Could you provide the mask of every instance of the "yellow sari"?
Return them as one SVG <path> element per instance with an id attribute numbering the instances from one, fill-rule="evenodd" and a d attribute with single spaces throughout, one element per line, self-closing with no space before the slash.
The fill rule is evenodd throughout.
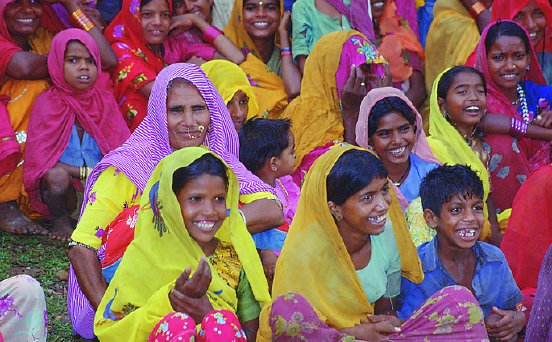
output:
<path id="1" fill-rule="evenodd" d="M 101 341 L 145 341 L 157 323 L 166 315 L 174 311 L 167 295 L 175 285 L 175 281 L 188 265 L 195 272 L 201 257 L 205 256 L 198 244 L 192 239 L 185 228 L 179 203 L 172 189 L 172 180 L 174 172 L 178 169 L 189 165 L 203 155 L 209 153 L 217 156 L 203 147 L 192 147 L 179 150 L 164 158 L 155 169 L 147 185 L 140 203 L 140 212 L 135 231 L 135 238 L 128 248 L 115 275 L 110 284 L 96 312 L 94 333 Z M 228 193 L 226 203 L 230 212 L 215 236 L 223 243 L 229 243 L 233 245 L 256 299 L 261 307 L 270 301 L 267 282 L 253 241 L 238 211 L 239 185 L 236 177 L 230 168 L 226 168 L 229 180 Z M 237 303 L 236 292 L 226 282 L 211 266 L 212 278 L 207 294 L 214 309 L 218 310 L 225 309 L 236 313 Z"/>
<path id="2" fill-rule="evenodd" d="M 368 300 L 327 204 L 326 179 L 334 165 L 343 153 L 352 149 L 361 149 L 351 145 L 335 146 L 317 159 L 312 166 L 305 180 L 296 214 L 277 263 L 272 292 L 274 298 L 293 291 L 304 296 L 317 312 L 321 319 L 331 326 L 337 329 L 354 326 L 374 311 L 374 307 Z M 410 238 L 400 206 L 395 194 L 391 189 L 392 199 L 388 214 L 391 220 L 401 259 L 402 275 L 415 283 L 422 283 L 423 273 L 417 252 Z M 266 305 L 261 314 L 259 332 L 257 337 L 259 341 L 271 341 L 271 331 L 269 319 L 271 307 Z"/>

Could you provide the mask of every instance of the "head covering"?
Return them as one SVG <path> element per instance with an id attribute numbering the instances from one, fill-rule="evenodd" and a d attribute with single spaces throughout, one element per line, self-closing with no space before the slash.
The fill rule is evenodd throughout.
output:
<path id="1" fill-rule="evenodd" d="M 174 310 L 167 306 L 167 294 L 174 286 L 176 280 L 186 268 L 190 267 L 193 275 L 204 253 L 197 242 L 189 235 L 184 223 L 179 202 L 172 189 L 173 175 L 177 169 L 188 166 L 203 155 L 210 154 L 217 156 L 203 147 L 192 147 L 176 151 L 159 162 L 148 182 L 140 203 L 140 212 L 135 231 L 135 238 L 128 248 L 114 277 L 110 283 L 96 314 L 95 323 L 95 332 L 102 341 L 107 336 L 112 340 L 146 340 L 156 324 L 164 316 Z M 226 203 L 228 214 L 215 236 L 222 243 L 231 243 L 236 251 L 255 298 L 262 306 L 270 301 L 267 282 L 253 241 L 238 210 L 239 192 L 238 181 L 231 168 L 226 168 L 229 181 Z M 207 294 L 215 310 L 225 309 L 237 312 L 237 294 L 211 266 L 212 279 Z M 143 314 L 135 314 L 123 317 L 129 313 L 124 309 L 129 306 L 143 308 Z M 151 222 L 157 222 L 161 225 L 156 226 Z M 136 334 L 130 338 L 129 333 Z M 162 296 L 155 295 L 161 292 Z"/>
<path id="2" fill-rule="evenodd" d="M 16 139 L 14 131 L 11 125 L 9 113 L 6 106 L 9 100 L 9 96 L 4 95 L 0 95 L 0 177 L 1 177 L 14 170 L 21 156 L 21 152 L 19 144 Z"/>
<path id="3" fill-rule="evenodd" d="M 4 12 L 7 5 L 15 1 L 16 0 L 0 0 L 0 51 L 2 52 L 0 56 L 0 79 L 3 79 L 5 75 L 7 66 L 14 54 L 24 50 L 18 46 L 12 38 L 8 30 L 4 16 Z"/>
<path id="4" fill-rule="evenodd" d="M 48 58 L 48 70 L 54 85 L 42 93 L 36 100 L 31 113 L 25 154 L 24 175 L 26 190 L 29 194 L 33 207 L 41 213 L 47 213 L 47 209 L 40 199 L 40 180 L 58 161 L 68 144 L 74 123 L 77 120 L 87 133 L 91 135 L 99 146 L 102 153 L 106 154 L 118 147 L 129 137 L 130 133 L 118 109 L 117 103 L 112 93 L 97 85 L 97 82 L 88 89 L 82 90 L 75 89 L 65 81 L 64 75 L 65 51 L 69 42 L 73 40 L 78 40 L 88 49 L 97 66 L 98 76 L 101 70 L 101 61 L 99 48 L 93 38 L 85 31 L 78 29 L 68 29 L 57 34 L 53 40 Z"/>
<path id="5" fill-rule="evenodd" d="M 237 91 L 242 91 L 249 97 L 248 108 L 248 118 L 254 117 L 259 114 L 259 108 L 257 102 L 257 100 L 247 77 L 243 70 L 238 66 L 230 61 L 222 60 L 213 60 L 201 65 L 201 69 L 204 71 L 223 98 L 224 103 L 228 104 Z"/>
<path id="6" fill-rule="evenodd" d="M 545 16 L 548 25 L 552 24 L 552 8 L 549 2 L 545 0 L 497 0 L 493 1 L 492 12 L 492 21 L 505 20 L 513 20 L 514 17 L 532 1 L 541 9 Z"/>
<path id="7" fill-rule="evenodd" d="M 277 264 L 272 291 L 273 299 L 292 291 L 301 294 L 321 315 L 322 320 L 337 329 L 354 326 L 366 319 L 366 314 L 373 313 L 374 307 L 368 300 L 345 245 L 328 207 L 326 184 L 327 177 L 337 161 L 345 152 L 360 148 L 345 144 L 331 148 L 316 160 L 307 174 L 296 213 Z M 396 239 L 400 255 L 403 276 L 416 283 L 422 283 L 423 273 L 418 256 L 407 229 L 405 220 L 394 192 L 390 191 L 392 200 L 388 213 Z M 262 323 L 260 333 L 266 336 L 266 330 L 271 328 Z M 269 310 L 264 310 L 262 316 L 269 314 Z M 261 322 L 268 321 L 261 318 Z"/>
<path id="8" fill-rule="evenodd" d="M 292 129 L 295 137 L 296 155 L 296 167 L 301 164 L 303 157 L 314 149 L 334 140 L 342 140 L 344 131 L 340 101 L 341 90 L 349 76 L 352 64 L 358 66 L 364 63 L 370 64 L 374 73 L 381 72 L 375 65 L 386 63 L 374 46 L 359 32 L 353 30 L 333 32 L 322 37 L 317 43 L 306 61 L 301 86 L 301 94 L 290 103 L 283 113 L 283 117 L 291 119 L 293 123 Z"/>
<path id="9" fill-rule="evenodd" d="M 372 41 L 376 40 L 372 23 L 372 16 L 369 1 L 350 1 L 349 7 L 341 0 L 327 0 L 327 2 L 340 12 L 340 13 L 346 17 L 350 24 L 352 29 L 360 32 Z"/>
<path id="10" fill-rule="evenodd" d="M 148 114 L 126 142 L 120 147 L 103 158 L 101 162 L 96 166 L 88 179 L 86 187 L 84 209 L 88 199 L 88 193 L 103 170 L 111 166 L 115 166 L 127 176 L 142 192 L 145 188 L 146 183 L 154 169 L 161 159 L 173 152 L 169 142 L 166 110 L 167 86 L 170 81 L 176 78 L 183 78 L 189 81 L 199 90 L 207 105 L 210 115 L 210 122 L 205 140 L 203 144 L 220 157 L 232 168 L 240 182 L 241 194 L 248 194 L 263 191 L 272 191 L 271 188 L 251 173 L 238 160 L 239 146 L 239 140 L 226 106 L 216 89 L 199 67 L 192 64 L 176 63 L 162 70 L 158 75 L 154 83 L 148 102 Z"/>
<path id="11" fill-rule="evenodd" d="M 527 326 L 525 337 L 525 341 L 552 341 L 552 245 L 550 245 L 543 260 L 541 268 L 538 277 L 538 285 L 536 294 Z M 534 259 L 530 262 L 534 263 Z"/>

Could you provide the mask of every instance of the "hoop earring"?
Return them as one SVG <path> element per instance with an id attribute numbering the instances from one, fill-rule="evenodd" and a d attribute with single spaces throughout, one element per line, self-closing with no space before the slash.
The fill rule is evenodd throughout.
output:
<path id="1" fill-rule="evenodd" d="M 343 217 L 341 213 L 337 212 L 336 213 L 332 213 L 332 214 L 337 222 L 341 222 L 343 219 Z"/>

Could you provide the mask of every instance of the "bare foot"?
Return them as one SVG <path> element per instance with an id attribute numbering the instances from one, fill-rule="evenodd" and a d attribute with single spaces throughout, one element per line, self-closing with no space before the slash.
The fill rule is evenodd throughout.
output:
<path id="1" fill-rule="evenodd" d="M 16 234 L 48 234 L 48 232 L 45 228 L 31 220 L 20 211 L 15 201 L 12 201 L 4 203 L 0 203 L 0 230 Z"/>
<path id="2" fill-rule="evenodd" d="M 55 240 L 64 241 L 68 242 L 71 241 L 71 236 L 74 229 L 71 221 L 69 217 L 65 216 L 54 219 L 50 228 L 51 235 L 51 239 Z"/>

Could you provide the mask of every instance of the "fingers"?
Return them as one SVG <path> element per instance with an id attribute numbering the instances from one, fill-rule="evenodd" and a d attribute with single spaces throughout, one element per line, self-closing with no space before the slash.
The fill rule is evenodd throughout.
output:
<path id="1" fill-rule="evenodd" d="M 368 320 L 372 323 L 376 323 L 385 321 L 388 319 L 384 316 L 386 315 L 374 315 L 368 314 L 367 316 Z"/>
<path id="2" fill-rule="evenodd" d="M 175 284 L 175 288 L 180 290 L 184 285 L 185 283 L 189 278 L 191 271 L 190 267 L 187 267 L 182 273 L 178 279 L 177 279 Z"/>
<path id="3" fill-rule="evenodd" d="M 394 333 L 399 332 L 402 330 L 398 327 L 393 326 L 389 321 L 385 321 L 381 322 L 375 323 L 375 328 L 378 333 L 383 334 L 390 334 Z"/>
<path id="4" fill-rule="evenodd" d="M 201 297 L 207 290 L 211 281 L 211 277 L 212 277 L 210 268 L 207 262 L 204 257 L 202 257 L 195 272 L 194 273 L 187 284 L 186 293 L 195 298 Z"/>

